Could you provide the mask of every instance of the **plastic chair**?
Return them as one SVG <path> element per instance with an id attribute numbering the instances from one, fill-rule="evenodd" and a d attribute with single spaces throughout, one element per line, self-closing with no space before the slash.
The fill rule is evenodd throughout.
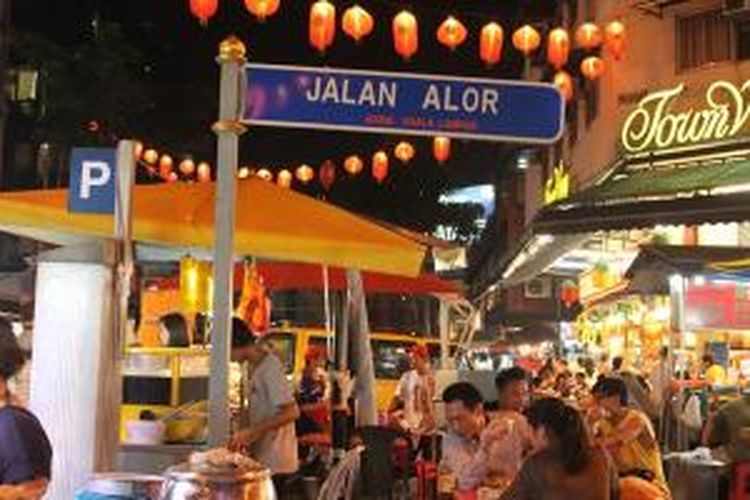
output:
<path id="1" fill-rule="evenodd" d="M 729 500 L 750 500 L 750 462 L 741 462 L 735 464 L 732 470 Z"/>

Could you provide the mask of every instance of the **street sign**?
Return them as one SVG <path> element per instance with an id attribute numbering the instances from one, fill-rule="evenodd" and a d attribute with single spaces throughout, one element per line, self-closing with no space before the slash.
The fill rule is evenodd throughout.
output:
<path id="1" fill-rule="evenodd" d="M 247 86 L 243 122 L 252 125 L 400 134 L 437 135 L 478 140 L 546 144 L 554 143 L 561 137 L 564 125 L 564 101 L 559 91 L 552 84 L 515 81 L 388 73 L 338 69 L 250 64 L 246 66 Z"/>
<path id="2" fill-rule="evenodd" d="M 70 165 L 69 199 L 68 208 L 70 212 L 97 213 L 114 213 L 116 154 L 116 150 L 108 148 L 73 148 Z"/>

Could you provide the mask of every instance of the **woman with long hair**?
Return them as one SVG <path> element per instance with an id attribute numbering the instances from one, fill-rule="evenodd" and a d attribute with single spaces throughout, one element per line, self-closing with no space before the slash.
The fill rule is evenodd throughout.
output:
<path id="1" fill-rule="evenodd" d="M 535 451 L 524 463 L 522 469 L 514 482 L 503 494 L 503 500 L 608 500 L 617 498 L 617 478 L 615 470 L 605 452 L 591 443 L 584 421 L 580 413 L 557 398 L 543 398 L 533 403 L 527 412 L 528 421 L 533 430 Z"/>
<path id="2" fill-rule="evenodd" d="M 36 417 L 18 404 L 17 400 L 11 393 L 8 383 L 21 370 L 26 360 L 23 352 L 17 343 L 10 324 L 6 319 L 0 317 L 0 500 L 35 500 L 43 497 L 50 477 L 52 452 L 49 440 Z"/>

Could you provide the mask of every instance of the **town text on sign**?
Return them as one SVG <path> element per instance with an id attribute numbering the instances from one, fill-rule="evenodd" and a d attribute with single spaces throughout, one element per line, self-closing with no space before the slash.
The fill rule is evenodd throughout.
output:
<path id="1" fill-rule="evenodd" d="M 248 85 L 243 120 L 252 125 L 260 125 L 425 135 L 442 135 L 483 140 L 510 141 L 547 144 L 557 141 L 562 134 L 564 119 L 564 102 L 558 90 L 551 84 L 419 75 L 410 75 L 316 68 L 257 65 L 247 66 Z"/>
<path id="2" fill-rule="evenodd" d="M 705 95 L 706 106 L 701 109 L 690 108 L 674 113 L 670 108 L 676 105 L 679 97 L 685 91 L 685 84 L 680 84 L 672 88 L 650 94 L 643 98 L 626 119 L 621 134 L 621 142 L 626 151 L 634 153 L 657 149 L 730 139 L 748 131 L 747 127 L 750 116 L 750 103 L 745 95 L 750 86 L 750 79 L 741 86 L 725 81 L 716 81 L 707 88 Z"/>

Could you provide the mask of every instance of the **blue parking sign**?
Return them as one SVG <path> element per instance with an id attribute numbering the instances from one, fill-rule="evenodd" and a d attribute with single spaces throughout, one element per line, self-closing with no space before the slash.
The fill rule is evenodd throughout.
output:
<path id="1" fill-rule="evenodd" d="M 97 213 L 114 213 L 114 207 L 116 174 L 116 148 L 74 148 L 72 152 L 70 166 L 69 201 L 68 208 L 70 212 Z"/>

